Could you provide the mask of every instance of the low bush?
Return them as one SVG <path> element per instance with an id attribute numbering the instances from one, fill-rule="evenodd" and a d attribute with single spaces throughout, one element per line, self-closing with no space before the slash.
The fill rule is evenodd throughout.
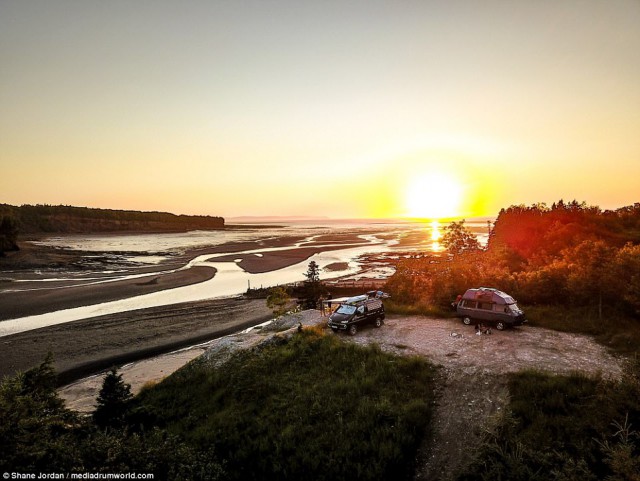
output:
<path id="1" fill-rule="evenodd" d="M 0 381 L 0 472 L 20 472 L 26 474 L 66 472 L 71 473 L 102 472 L 139 472 L 154 473 L 156 480 L 217 480 L 223 478 L 224 470 L 212 450 L 197 451 L 163 430 L 155 428 L 140 432 L 132 432 L 126 427 L 119 429 L 112 426 L 104 429 L 92 423 L 90 417 L 82 418 L 66 408 L 56 392 L 56 377 L 50 355 L 39 367 Z"/>
<path id="2" fill-rule="evenodd" d="M 640 391 L 636 369 L 619 382 L 607 381 L 582 375 L 558 376 L 530 371 L 513 374 L 509 382 L 510 400 L 509 409 L 495 429 L 487 433 L 485 442 L 471 467 L 459 477 L 459 481 L 508 479 L 528 481 L 556 479 L 561 480 L 609 480 L 638 479 L 640 464 L 640 448 L 636 429 L 640 424 Z"/>
<path id="3" fill-rule="evenodd" d="M 632 354 L 636 352 L 640 342 L 640 323 L 635 319 L 620 311 L 612 311 L 600 320 L 597 308 L 593 306 L 574 306 L 543 305 L 529 306 L 525 305 L 523 308 L 527 314 L 527 318 L 531 326 L 537 326 L 564 332 L 574 332 L 593 336 L 599 343 L 620 354 Z"/>
<path id="4" fill-rule="evenodd" d="M 416 451 L 430 420 L 433 395 L 433 367 L 419 358 L 399 357 L 384 353 L 376 346 L 364 348 L 323 334 L 318 330 L 306 330 L 288 340 L 281 340 L 253 351 L 236 354 L 225 364 L 215 369 L 203 363 L 194 363 L 156 386 L 144 391 L 139 401 L 139 409 L 143 409 L 155 419 L 154 424 L 180 437 L 200 451 L 211 448 L 225 459 L 225 469 L 230 479 L 305 479 L 309 480 L 372 479 L 406 479 L 411 477 Z"/>

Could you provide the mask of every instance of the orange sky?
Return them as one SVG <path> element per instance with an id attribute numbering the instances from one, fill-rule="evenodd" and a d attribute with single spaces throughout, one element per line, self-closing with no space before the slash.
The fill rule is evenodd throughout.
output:
<path id="1" fill-rule="evenodd" d="M 439 216 L 452 214 L 466 217 L 492 215 L 511 204 L 577 199 L 609 209 L 640 201 L 640 1 L 486 2 L 413 1 L 403 2 L 296 2 L 148 1 L 130 2 L 2 1 L 0 5 L 0 203 L 43 203 L 219 215 L 302 215 L 344 217 Z M 416 185 L 425 191 L 422 208 Z"/>

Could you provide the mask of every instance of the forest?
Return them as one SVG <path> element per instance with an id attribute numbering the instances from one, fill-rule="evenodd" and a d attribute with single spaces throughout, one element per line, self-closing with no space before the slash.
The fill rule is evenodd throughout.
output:
<path id="1" fill-rule="evenodd" d="M 178 215 L 164 212 L 145 212 L 126 210 L 101 209 L 60 205 L 30 205 L 14 206 L 0 203 L 0 250 L 11 250 L 11 246 L 15 244 L 15 235 L 33 235 L 55 233 L 92 233 L 129 231 L 134 232 L 182 232 L 192 230 L 211 230 L 225 228 L 225 222 L 223 217 Z"/>
<path id="2" fill-rule="evenodd" d="M 448 249 L 444 254 L 416 254 L 398 264 L 396 273 L 387 284 L 387 290 L 392 293 L 395 300 L 407 305 L 421 306 L 426 310 L 448 307 L 456 297 L 470 287 L 494 287 L 509 293 L 520 302 L 532 307 L 531 313 L 545 306 L 565 308 L 593 320 L 596 326 L 602 326 L 619 316 L 635 319 L 640 318 L 640 203 L 612 211 L 607 211 L 575 201 L 567 203 L 560 201 L 549 207 L 543 204 L 513 206 L 501 210 L 491 230 L 486 247 L 481 248 L 475 237 L 464 225 L 464 221 L 455 222 L 446 227 L 441 243 Z"/>

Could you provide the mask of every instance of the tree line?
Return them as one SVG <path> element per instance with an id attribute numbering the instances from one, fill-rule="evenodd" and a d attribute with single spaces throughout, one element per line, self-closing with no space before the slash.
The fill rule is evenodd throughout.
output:
<path id="1" fill-rule="evenodd" d="M 599 208 L 574 201 L 566 203 L 561 200 L 549 207 L 544 204 L 514 206 L 501 210 L 492 228 L 487 246 L 481 249 L 474 235 L 464 227 L 464 221 L 451 223 L 446 229 L 442 241 L 448 251 L 444 255 L 419 253 L 399 263 L 395 275 L 388 281 L 387 288 L 396 299 L 408 304 L 444 307 L 468 288 L 481 286 L 494 287 L 508 292 L 524 303 L 532 304 L 589 306 L 597 310 L 600 319 L 605 309 L 614 309 L 640 318 L 640 203 L 612 211 L 603 211 Z"/>
<path id="2" fill-rule="evenodd" d="M 158 232 L 168 231 L 175 232 L 193 230 L 211 230 L 225 228 L 225 222 L 223 217 L 178 215 L 164 212 L 146 212 L 127 210 L 102 209 L 61 205 L 28 205 L 16 206 L 0 203 L 0 252 L 11 249 L 11 244 L 15 244 L 16 234 L 67 233 L 88 233 L 122 231 Z"/>

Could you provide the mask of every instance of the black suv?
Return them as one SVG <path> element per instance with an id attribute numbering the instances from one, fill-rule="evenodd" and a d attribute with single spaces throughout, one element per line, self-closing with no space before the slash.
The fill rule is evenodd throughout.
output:
<path id="1" fill-rule="evenodd" d="M 366 295 L 353 297 L 348 299 L 338 307 L 334 313 L 330 316 L 328 324 L 335 333 L 341 330 L 346 331 L 351 335 L 356 335 L 359 325 L 370 323 L 377 327 L 382 325 L 385 318 L 385 313 L 382 301 L 378 298 L 372 298 Z"/>

